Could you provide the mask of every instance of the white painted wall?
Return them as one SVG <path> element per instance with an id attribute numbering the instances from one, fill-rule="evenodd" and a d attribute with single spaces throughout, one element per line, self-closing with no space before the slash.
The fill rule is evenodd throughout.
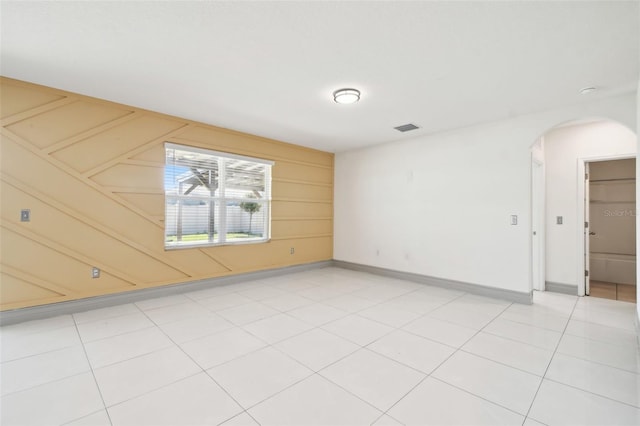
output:
<path id="1" fill-rule="evenodd" d="M 577 106 L 471 127 L 363 149 L 337 153 L 335 163 L 334 259 L 461 281 L 526 293 L 530 291 L 530 229 L 531 147 L 547 130 L 560 123 L 582 117 L 599 116 L 613 118 L 635 129 L 636 123 L 636 95 L 629 94 Z M 510 225 L 511 214 L 519 214 L 519 225 Z"/>
<path id="2" fill-rule="evenodd" d="M 578 203 L 578 159 L 598 158 L 615 155 L 635 156 L 637 148 L 636 136 L 627 126 L 611 121 L 603 121 L 594 123 L 574 125 L 553 129 L 545 135 L 546 207 L 546 281 L 577 286 L 583 278 L 576 267 L 579 255 L 576 248 L 577 237 L 583 225 L 578 211 L 584 207 Z M 563 225 L 556 224 L 556 216 L 563 216 Z"/>
<path id="3" fill-rule="evenodd" d="M 638 147 L 638 151 L 640 151 L 640 133 L 640 77 L 638 80 L 638 86 L 636 94 L 636 131 Z M 640 332 L 640 302 L 640 278 L 640 268 L 637 268 L 636 290 L 637 292 L 637 317 L 636 330 Z M 640 216 L 636 216 L 636 221 L 636 253 L 640 253 L 637 246 L 640 246 Z M 639 207 L 640 199 L 640 185 L 636 184 L 636 211 L 640 211 Z M 636 167 L 636 183 L 640 182 L 640 167 Z M 640 333 L 639 335 L 639 345 L 640 343 Z"/>
<path id="4" fill-rule="evenodd" d="M 545 161 L 544 154 L 544 136 L 543 136 L 537 140 L 533 145 L 531 148 L 531 155 L 532 159 L 540 163 L 544 164 L 544 159 Z"/>

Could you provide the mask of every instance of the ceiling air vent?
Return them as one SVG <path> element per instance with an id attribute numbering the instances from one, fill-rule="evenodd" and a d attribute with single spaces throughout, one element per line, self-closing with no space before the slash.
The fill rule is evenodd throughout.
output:
<path id="1" fill-rule="evenodd" d="M 413 130 L 420 128 L 419 127 L 413 124 L 409 123 L 410 124 L 406 124 L 399 126 L 393 128 L 401 132 L 405 132 Z"/>

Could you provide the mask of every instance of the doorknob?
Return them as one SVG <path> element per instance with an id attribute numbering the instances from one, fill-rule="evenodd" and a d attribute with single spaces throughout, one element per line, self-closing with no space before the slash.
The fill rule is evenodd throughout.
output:
<path id="1" fill-rule="evenodd" d="M 596 233 L 592 231 L 589 232 L 590 237 L 592 235 L 596 235 Z"/>

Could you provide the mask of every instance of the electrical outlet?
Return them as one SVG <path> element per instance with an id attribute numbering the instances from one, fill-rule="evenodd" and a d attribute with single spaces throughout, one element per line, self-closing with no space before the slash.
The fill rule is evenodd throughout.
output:
<path id="1" fill-rule="evenodd" d="M 290 253 L 292 256 L 295 252 L 295 249 L 296 248 L 292 247 L 290 249 Z"/>
<path id="2" fill-rule="evenodd" d="M 30 222 L 30 210 L 28 209 L 22 209 L 20 218 L 21 222 Z"/>
<path id="3" fill-rule="evenodd" d="M 556 218 L 556 222 L 558 225 L 562 225 L 563 223 L 563 216 L 557 216 Z"/>
<path id="4" fill-rule="evenodd" d="M 96 267 L 93 267 L 92 270 L 92 278 L 94 278 L 95 279 L 100 277 L 100 269 Z"/>
<path id="5" fill-rule="evenodd" d="M 518 223 L 518 216 L 516 215 L 511 215 L 511 225 L 517 225 Z"/>

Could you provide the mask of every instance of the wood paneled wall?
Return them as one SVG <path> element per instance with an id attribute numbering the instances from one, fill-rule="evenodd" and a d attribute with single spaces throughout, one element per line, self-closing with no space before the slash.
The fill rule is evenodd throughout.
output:
<path id="1" fill-rule="evenodd" d="M 0 226 L 0 301 L 2 310 L 32 306 L 113 293 L 331 259 L 333 235 L 333 154 L 310 149 L 53 89 L 1 77 L 0 82 L 1 157 L 0 170 L 1 221 Z M 164 141 L 273 160 L 272 240 L 267 243 L 164 251 L 164 208 L 163 175 Z M 20 209 L 31 209 L 31 222 L 20 222 Z M 101 277 L 92 280 L 91 269 L 94 265 L 102 270 Z"/>

